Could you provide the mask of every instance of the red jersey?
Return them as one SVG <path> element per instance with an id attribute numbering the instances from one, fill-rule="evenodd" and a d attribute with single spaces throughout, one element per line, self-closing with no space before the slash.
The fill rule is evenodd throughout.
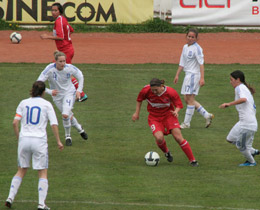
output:
<path id="1" fill-rule="evenodd" d="M 165 87 L 164 91 L 159 95 L 155 95 L 151 90 L 150 85 L 146 85 L 140 92 L 137 98 L 137 102 L 141 102 L 144 100 L 148 101 L 147 110 L 152 116 L 158 117 L 163 116 L 169 114 L 171 110 L 175 110 L 175 108 L 183 108 L 183 105 L 179 95 L 178 95 L 177 91 L 170 87 L 166 86 Z"/>
<path id="2" fill-rule="evenodd" d="M 60 15 L 57 18 L 55 21 L 53 32 L 53 36 L 55 36 L 63 38 L 63 40 L 55 40 L 57 49 L 62 52 L 66 52 L 72 50 L 74 53 L 74 51 L 70 35 L 74 30 L 69 24 L 66 18 Z"/>

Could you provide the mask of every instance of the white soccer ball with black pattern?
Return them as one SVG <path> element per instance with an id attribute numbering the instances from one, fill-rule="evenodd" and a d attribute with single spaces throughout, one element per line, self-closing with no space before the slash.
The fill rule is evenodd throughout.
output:
<path id="1" fill-rule="evenodd" d="M 144 156 L 146 165 L 151 166 L 157 166 L 159 164 L 160 158 L 159 154 L 158 153 L 153 151 L 148 151 L 150 152 L 146 153 L 145 158 Z"/>
<path id="2" fill-rule="evenodd" d="M 10 36 L 10 38 L 11 42 L 17 44 L 21 42 L 22 38 L 21 34 L 17 32 L 13 32 Z"/>

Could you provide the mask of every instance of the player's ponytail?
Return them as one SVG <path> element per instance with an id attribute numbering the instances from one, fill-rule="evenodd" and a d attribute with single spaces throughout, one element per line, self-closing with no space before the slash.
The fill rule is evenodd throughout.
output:
<path id="1" fill-rule="evenodd" d="M 40 81 L 36 81 L 36 83 L 35 81 L 30 92 L 31 96 L 33 97 L 37 97 L 42 96 L 44 91 L 45 91 L 45 87 L 46 87 L 44 82 Z"/>
<path id="2" fill-rule="evenodd" d="M 237 70 L 235 71 L 230 74 L 234 79 L 238 79 L 239 77 L 241 83 L 242 82 L 250 91 L 252 95 L 255 93 L 255 89 L 251 86 L 247 84 L 245 80 L 245 76 L 243 72 L 239 70 Z"/>
<path id="3" fill-rule="evenodd" d="M 160 87 L 162 85 L 164 85 L 165 81 L 164 80 L 160 80 L 157 78 L 153 78 L 150 82 L 150 86 L 153 87 L 153 86 Z"/>

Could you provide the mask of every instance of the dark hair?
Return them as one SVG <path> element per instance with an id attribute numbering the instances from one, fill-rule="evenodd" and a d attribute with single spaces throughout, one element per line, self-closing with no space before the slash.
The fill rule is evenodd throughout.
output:
<path id="1" fill-rule="evenodd" d="M 37 81 L 35 82 L 34 82 L 31 90 L 30 93 L 31 96 L 34 97 L 42 96 L 44 91 L 45 91 L 45 83 L 41 81 Z"/>
<path id="2" fill-rule="evenodd" d="M 196 38 L 198 38 L 198 34 L 199 34 L 197 29 L 193 28 L 190 28 L 186 34 L 187 35 L 191 32 L 195 33 Z"/>
<path id="3" fill-rule="evenodd" d="M 62 15 L 64 11 L 63 6 L 59 3 L 56 3 L 52 4 L 52 7 L 55 6 L 57 6 L 60 13 Z"/>
<path id="4" fill-rule="evenodd" d="M 239 70 L 235 70 L 237 71 L 234 71 L 230 74 L 232 78 L 233 77 L 234 79 L 238 79 L 239 78 L 242 83 L 247 86 L 247 87 L 250 91 L 252 95 L 253 94 L 255 93 L 255 89 L 246 83 L 245 78 L 245 76 L 243 72 Z"/>
<path id="5" fill-rule="evenodd" d="M 153 78 L 150 82 L 150 86 L 153 87 L 155 86 L 158 87 L 165 83 L 165 81 L 164 80 L 160 80 L 156 78 Z"/>

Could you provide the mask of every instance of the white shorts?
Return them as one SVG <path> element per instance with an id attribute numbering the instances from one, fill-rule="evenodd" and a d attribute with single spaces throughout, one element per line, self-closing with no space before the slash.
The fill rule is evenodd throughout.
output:
<path id="1" fill-rule="evenodd" d="M 236 144 L 237 148 L 241 151 L 243 151 L 247 149 L 251 150 L 252 148 L 253 141 L 254 139 L 255 131 L 250 130 L 241 128 L 239 122 L 237 122 L 230 131 L 227 137 L 227 139 L 228 141 L 233 143 Z"/>
<path id="2" fill-rule="evenodd" d="M 198 95 L 200 87 L 199 83 L 200 79 L 200 74 L 196 74 L 186 73 L 183 81 L 181 92 L 182 95 Z"/>
<path id="3" fill-rule="evenodd" d="M 19 139 L 18 150 L 18 166 L 22 168 L 29 168 L 32 159 L 32 163 L 33 169 L 38 170 L 47 169 L 48 167 L 48 148 L 47 139 L 42 138 L 28 137 L 24 137 Z"/>
<path id="4" fill-rule="evenodd" d="M 66 95 L 60 99 L 58 100 L 54 100 L 54 102 L 55 104 L 62 114 L 65 114 L 69 116 L 72 116 L 73 113 L 72 112 L 73 107 L 75 102 L 76 96 L 75 94 L 69 94 L 67 95 Z"/>

